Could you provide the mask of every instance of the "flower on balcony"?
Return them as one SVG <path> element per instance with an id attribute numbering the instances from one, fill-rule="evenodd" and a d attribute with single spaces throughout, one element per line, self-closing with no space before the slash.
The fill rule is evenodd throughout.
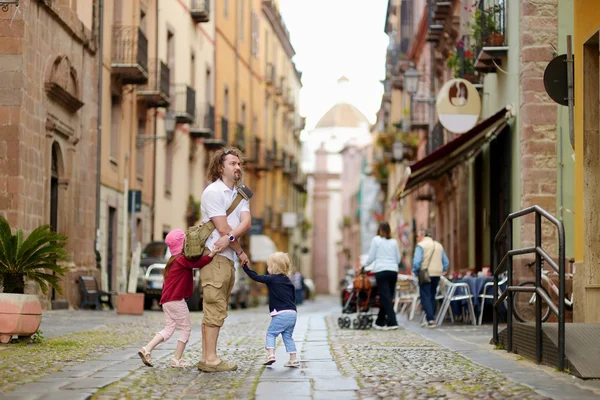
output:
<path id="1" fill-rule="evenodd" d="M 372 166 L 373 173 L 376 179 L 381 182 L 382 181 L 386 181 L 388 178 L 388 169 L 386 161 L 382 159 L 377 159 L 379 160 L 375 160 Z"/>
<path id="2" fill-rule="evenodd" d="M 485 44 L 490 44 L 490 39 L 499 34 L 499 31 L 497 23 L 497 16 L 502 12 L 502 8 L 498 5 L 495 5 L 483 10 L 474 6 L 470 9 L 473 11 L 473 20 L 467 24 L 468 27 L 471 31 L 472 35 L 475 39 L 477 48 L 481 48 Z"/>
<path id="3" fill-rule="evenodd" d="M 475 69 L 475 57 L 473 49 L 465 49 L 465 45 L 462 39 L 457 43 L 456 49 L 449 52 L 446 60 L 446 64 L 449 69 L 451 69 L 455 78 L 462 77 L 472 82 L 476 82 L 478 80 Z M 463 53 L 464 57 L 461 57 L 461 53 Z"/>

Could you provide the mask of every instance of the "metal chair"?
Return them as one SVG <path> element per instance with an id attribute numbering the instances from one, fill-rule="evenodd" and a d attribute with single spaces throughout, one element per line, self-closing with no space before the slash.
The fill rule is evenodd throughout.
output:
<path id="1" fill-rule="evenodd" d="M 409 321 L 413 319 L 418 304 L 420 299 L 420 292 L 417 278 L 411 275 L 407 275 L 399 274 L 396 286 L 396 292 L 394 304 L 394 312 L 398 314 L 398 308 L 401 303 L 402 306 L 399 313 L 403 314 L 410 306 L 410 311 L 408 317 Z"/>
<path id="2" fill-rule="evenodd" d="M 439 313 L 436 318 L 436 325 L 440 326 L 443 322 L 446 314 L 450 308 L 451 303 L 455 301 L 461 301 L 466 300 L 467 302 L 469 314 L 473 325 L 476 325 L 477 321 L 473 303 L 473 295 L 468 284 L 464 282 L 453 283 L 445 277 L 441 275 L 440 280 L 441 293 L 444 293 L 444 299 Z M 451 317 L 452 319 L 452 313 L 450 309 Z"/>
<path id="3" fill-rule="evenodd" d="M 480 311 L 478 321 L 478 325 L 482 325 L 482 319 L 484 311 L 484 307 L 487 299 L 493 300 L 494 296 L 493 291 L 494 282 L 486 282 L 482 290 L 482 293 L 478 296 L 480 300 Z M 499 281 L 498 297 L 502 296 L 503 290 L 502 292 L 501 286 L 505 285 L 507 281 L 507 275 L 508 274 L 504 273 L 499 276 L 500 280 Z M 492 289 L 490 294 L 488 293 L 488 289 Z M 506 300 L 503 301 L 506 307 Z"/>

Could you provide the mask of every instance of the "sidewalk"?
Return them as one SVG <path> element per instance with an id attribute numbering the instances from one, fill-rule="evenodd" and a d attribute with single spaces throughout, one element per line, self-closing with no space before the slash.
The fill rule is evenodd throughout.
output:
<path id="1" fill-rule="evenodd" d="M 422 329 L 416 321 L 399 320 L 404 329 L 387 331 L 340 329 L 336 323 L 341 311 L 338 297 L 321 297 L 315 302 L 309 302 L 299 307 L 298 323 L 294 335 L 302 367 L 298 369 L 282 367 L 288 356 L 280 340 L 276 352 L 277 362 L 269 367 L 262 366 L 265 359 L 264 338 L 270 319 L 266 306 L 244 310 L 231 311 L 219 340 L 219 355 L 238 364 L 238 371 L 216 374 L 201 373 L 195 368 L 185 370 L 173 369 L 168 366 L 176 344 L 176 336 L 153 351 L 154 368 L 144 367 L 137 355 L 137 350 L 152 337 L 162 322 L 162 312 L 147 312 L 142 316 L 120 316 L 113 312 L 75 311 L 49 312 L 45 314 L 42 329 L 46 338 L 55 338 L 46 344 L 65 345 L 75 338 L 86 336 L 97 350 L 84 356 L 74 354 L 49 364 L 47 369 L 33 373 L 40 347 L 5 347 L 0 353 L 0 368 L 20 372 L 23 383 L 11 392 L 0 394 L 0 399 L 50 399 L 64 400 L 93 398 L 98 400 L 127 398 L 138 399 L 152 398 L 171 399 L 225 398 L 266 400 L 271 399 L 399 399 L 403 398 L 546 399 L 590 399 L 600 397 L 600 381 L 584 381 L 533 363 L 503 350 L 494 350 L 490 344 L 491 326 L 444 325 L 436 329 Z M 201 357 L 200 313 L 192 313 L 193 329 L 184 358 L 195 364 Z M 131 335 L 126 345 L 109 347 L 95 340 L 97 332 L 111 333 L 115 329 L 121 335 Z M 37 381 L 25 383 L 28 375 Z M 81 331 L 79 336 L 62 336 Z"/>
<path id="2" fill-rule="evenodd" d="M 455 352 L 480 365 L 497 371 L 512 381 L 530 387 L 541 395 L 554 399 L 600 399 L 600 381 L 590 380 L 586 381 L 567 374 L 559 372 L 547 366 L 538 365 L 531 361 L 513 353 L 509 353 L 504 350 L 495 350 L 493 345 L 489 344 L 492 337 L 492 324 L 477 326 L 465 324 L 446 324 L 434 329 L 421 328 L 416 315 L 413 321 L 409 321 L 401 317 L 401 323 L 405 325 L 408 330 L 419 334 Z"/>

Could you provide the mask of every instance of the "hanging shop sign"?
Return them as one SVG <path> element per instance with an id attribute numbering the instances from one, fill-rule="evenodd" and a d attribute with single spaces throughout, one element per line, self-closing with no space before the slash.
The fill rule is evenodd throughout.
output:
<path id="1" fill-rule="evenodd" d="M 456 78 L 445 83 L 440 90 L 436 103 L 436 109 L 440 122 L 444 128 L 453 133 L 460 134 L 467 132 L 477 124 L 481 110 L 481 100 L 478 92 L 472 83 L 464 79 Z"/>

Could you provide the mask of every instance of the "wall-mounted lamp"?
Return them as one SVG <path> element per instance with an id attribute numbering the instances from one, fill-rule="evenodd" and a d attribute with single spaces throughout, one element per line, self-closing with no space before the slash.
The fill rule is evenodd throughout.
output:
<path id="1" fill-rule="evenodd" d="M 140 147 L 144 145 L 147 140 L 154 140 L 161 139 L 172 140 L 174 132 L 176 128 L 176 117 L 175 113 L 169 110 L 163 117 L 165 130 L 166 135 L 150 135 L 138 134 L 136 138 L 137 140 L 137 146 Z"/>

